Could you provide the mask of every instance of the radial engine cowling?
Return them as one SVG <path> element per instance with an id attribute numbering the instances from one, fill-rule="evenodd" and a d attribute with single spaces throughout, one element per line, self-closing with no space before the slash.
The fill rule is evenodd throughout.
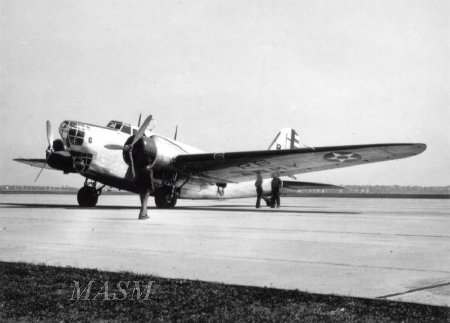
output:
<path id="1" fill-rule="evenodd" d="M 51 150 L 47 149 L 46 153 L 47 163 L 50 166 L 55 169 L 61 170 L 67 173 L 73 171 L 73 161 L 70 152 L 66 151 L 66 147 L 62 139 L 57 139 L 52 142 Z"/>
<path id="2" fill-rule="evenodd" d="M 53 151 L 64 151 L 66 148 L 62 140 L 61 139 L 57 139 L 53 141 Z"/>
<path id="3" fill-rule="evenodd" d="M 156 157 L 157 152 L 157 148 L 155 143 L 153 139 L 148 137 L 142 137 L 133 145 L 131 154 L 133 159 L 134 167 L 137 168 L 144 168 L 152 164 Z M 133 135 L 127 139 L 124 145 L 123 154 L 123 158 L 127 165 L 131 166 L 131 163 L 129 150 L 135 136 Z"/>

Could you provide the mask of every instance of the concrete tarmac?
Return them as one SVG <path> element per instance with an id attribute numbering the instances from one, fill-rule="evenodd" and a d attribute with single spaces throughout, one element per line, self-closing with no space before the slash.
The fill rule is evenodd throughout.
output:
<path id="1" fill-rule="evenodd" d="M 81 209 L 76 204 L 76 195 L 16 195 L 2 194 L 0 198 L 0 260 L 39 263 L 151 274 L 169 278 L 179 278 L 300 290 L 315 293 L 386 299 L 437 305 L 450 306 L 450 200 L 378 199 L 346 198 L 284 198 L 280 209 L 254 209 L 254 199 L 219 201 L 178 201 L 176 209 L 166 210 L 155 209 L 151 201 L 149 210 L 150 220 L 137 221 L 139 197 L 133 195 L 117 196 L 111 195 L 101 196 L 97 208 Z"/>

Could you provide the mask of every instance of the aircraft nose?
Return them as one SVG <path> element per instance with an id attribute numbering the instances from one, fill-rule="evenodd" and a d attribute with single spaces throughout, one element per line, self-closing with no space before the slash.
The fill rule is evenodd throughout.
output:
<path id="1" fill-rule="evenodd" d="M 89 128 L 83 123 L 75 121 L 66 120 L 61 123 L 59 130 L 61 137 L 68 147 L 81 147 L 83 144 L 86 132 Z"/>

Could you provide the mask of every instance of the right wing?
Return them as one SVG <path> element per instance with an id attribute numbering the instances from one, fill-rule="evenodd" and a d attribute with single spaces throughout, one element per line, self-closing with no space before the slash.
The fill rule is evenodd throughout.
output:
<path id="1" fill-rule="evenodd" d="M 178 155 L 173 159 L 172 167 L 180 173 L 191 178 L 197 178 L 205 182 L 214 183 L 235 183 L 252 180 L 255 178 L 257 172 L 261 172 L 262 176 L 268 178 L 273 172 L 283 176 L 313 172 L 359 165 L 363 164 L 403 158 L 419 154 L 426 149 L 426 144 L 400 144 L 380 144 L 325 147 L 294 149 L 214 153 Z"/>

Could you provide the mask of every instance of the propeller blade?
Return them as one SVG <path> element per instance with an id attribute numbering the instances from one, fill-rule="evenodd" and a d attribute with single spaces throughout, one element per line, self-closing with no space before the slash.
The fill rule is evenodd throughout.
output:
<path id="1" fill-rule="evenodd" d="M 112 150 L 123 150 L 124 148 L 124 146 L 115 144 L 108 144 L 103 146 L 106 148 Z"/>
<path id="2" fill-rule="evenodd" d="M 139 115 L 138 123 L 138 127 L 140 127 L 141 119 L 142 114 Z"/>
<path id="3" fill-rule="evenodd" d="M 146 130 L 152 119 L 152 117 L 150 114 L 145 120 L 142 125 L 137 132 L 132 143 L 131 142 L 131 146 L 135 146 L 134 145 L 138 140 L 142 138 Z"/>
<path id="4" fill-rule="evenodd" d="M 134 163 L 132 153 L 132 149 L 130 149 L 129 152 L 129 156 L 130 158 L 132 171 L 133 177 L 134 179 L 136 176 L 134 167 Z"/>
<path id="5" fill-rule="evenodd" d="M 178 139 L 177 138 L 177 135 L 178 125 L 176 125 L 175 135 L 174 136 L 174 140 Z"/>
<path id="6" fill-rule="evenodd" d="M 50 156 L 51 152 L 50 152 L 46 159 L 46 160 L 43 166 L 39 172 L 35 180 L 34 181 L 35 184 L 36 182 L 40 176 L 44 169 L 47 164 L 47 162 Z"/>
<path id="7" fill-rule="evenodd" d="M 48 119 L 46 123 L 47 138 L 50 150 L 52 151 L 53 149 L 53 139 L 52 126 L 50 121 Z"/>

